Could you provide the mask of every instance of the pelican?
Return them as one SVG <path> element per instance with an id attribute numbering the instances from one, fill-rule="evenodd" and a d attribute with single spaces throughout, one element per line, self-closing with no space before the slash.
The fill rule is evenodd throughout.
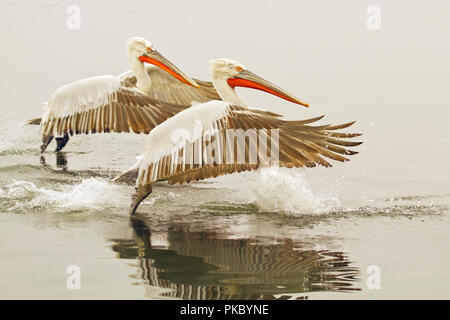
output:
<path id="1" fill-rule="evenodd" d="M 48 101 L 44 103 L 44 113 L 42 117 L 28 121 L 28 124 L 41 124 L 42 141 L 41 152 L 44 152 L 50 142 L 56 135 L 57 145 L 56 151 L 60 151 L 68 141 L 69 135 L 85 133 L 120 132 L 148 133 L 152 128 L 178 112 L 189 107 L 194 103 L 199 103 L 220 99 L 212 83 L 192 79 L 186 75 L 156 50 L 154 45 L 148 40 L 138 37 L 128 39 L 127 45 L 128 57 L 131 70 L 118 76 L 107 75 L 94 77 L 81 80 L 65 85 L 56 90 Z"/>
<path id="2" fill-rule="evenodd" d="M 362 143 L 345 140 L 362 134 L 358 133 L 344 133 L 335 131 L 351 126 L 354 122 L 337 125 L 309 125 L 323 118 L 323 116 L 305 120 L 291 121 L 283 119 L 281 115 L 267 111 L 248 107 L 237 95 L 234 88 L 240 86 L 261 90 L 304 106 L 308 105 L 251 72 L 242 64 L 229 59 L 212 60 L 210 70 L 215 88 L 223 101 L 215 100 L 193 106 L 178 113 L 155 128 L 148 135 L 145 147 L 145 152 L 139 166 L 139 172 L 136 181 L 136 193 L 133 195 L 129 213 L 133 215 L 141 202 L 151 193 L 153 182 L 167 180 L 169 184 L 182 184 L 231 173 L 254 170 L 262 166 L 275 164 L 286 167 L 312 167 L 318 165 L 328 167 L 332 166 L 325 158 L 343 162 L 350 160 L 344 155 L 353 155 L 358 152 L 345 149 Z"/>

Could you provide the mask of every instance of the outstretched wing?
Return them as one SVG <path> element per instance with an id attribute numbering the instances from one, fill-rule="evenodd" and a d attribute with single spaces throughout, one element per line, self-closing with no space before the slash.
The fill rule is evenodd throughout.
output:
<path id="1" fill-rule="evenodd" d="M 148 96 L 139 91 L 133 84 L 113 76 L 102 76 L 81 80 L 62 87 L 56 91 L 44 106 L 44 113 L 41 123 L 41 131 L 43 136 L 52 135 L 110 132 L 121 132 L 148 133 L 154 128 L 177 113 L 191 106 L 190 104 L 180 105 L 162 102 Z"/>
<path id="2" fill-rule="evenodd" d="M 316 165 L 331 166 L 326 158 L 341 161 L 348 161 L 347 155 L 352 155 L 358 153 L 345 148 L 356 146 L 362 143 L 346 140 L 360 135 L 360 133 L 341 133 L 335 131 L 351 126 L 354 122 L 336 126 L 328 125 L 311 125 L 324 117 L 320 117 L 299 121 L 287 121 L 272 113 L 260 110 L 245 108 L 216 101 L 193 107 L 178 114 L 150 133 L 147 144 L 147 148 L 137 181 L 137 185 L 146 185 L 158 180 L 168 180 L 170 184 L 185 183 L 236 172 L 252 170 L 266 164 L 275 164 L 287 167 L 312 167 Z M 196 127 L 183 125 L 196 122 L 202 124 Z"/>
<path id="3" fill-rule="evenodd" d="M 213 83 L 194 79 L 201 88 L 195 88 L 184 83 L 175 78 L 162 69 L 146 64 L 145 66 L 146 70 L 150 77 L 152 83 L 150 96 L 158 100 L 178 104 L 192 104 L 192 102 L 197 102 L 201 103 L 213 100 L 221 100 L 221 99 L 213 85 Z M 136 76 L 130 71 L 118 76 L 122 79 L 135 85 L 137 81 Z"/>

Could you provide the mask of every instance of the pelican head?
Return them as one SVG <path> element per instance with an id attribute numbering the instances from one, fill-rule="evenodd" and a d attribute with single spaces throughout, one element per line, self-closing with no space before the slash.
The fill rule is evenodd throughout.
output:
<path id="1" fill-rule="evenodd" d="M 139 37 L 133 37 L 128 40 L 127 46 L 128 52 L 128 57 L 132 65 L 138 61 L 152 64 L 164 70 L 179 80 L 187 84 L 198 88 L 199 86 L 195 81 L 184 73 L 156 50 L 155 46 L 149 41 L 143 38 Z"/>
<path id="2" fill-rule="evenodd" d="M 230 59 L 223 58 L 210 61 L 210 71 L 213 78 L 219 80 L 225 79 L 230 87 L 234 89 L 236 87 L 244 87 L 251 88 L 267 92 L 274 95 L 291 102 L 307 107 L 310 105 L 301 101 L 294 96 L 280 88 L 249 71 L 243 64 Z"/>

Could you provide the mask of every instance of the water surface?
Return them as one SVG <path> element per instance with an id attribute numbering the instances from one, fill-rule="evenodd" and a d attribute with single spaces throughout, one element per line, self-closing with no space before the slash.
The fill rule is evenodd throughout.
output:
<path id="1" fill-rule="evenodd" d="M 0 79 L 0 202 L 0 298 L 45 299 L 49 298 L 200 299 L 315 299 L 450 298 L 450 254 L 448 249 L 450 221 L 449 110 L 450 94 L 448 90 L 450 10 L 448 2 L 401 1 L 381 3 L 382 27 L 377 32 L 366 28 L 368 1 L 351 1 L 346 5 L 330 3 L 259 1 L 198 2 L 120 1 L 80 1 L 82 29 L 68 31 L 66 24 L 68 2 L 48 0 L 30 3 L 23 1 L 0 1 L 0 33 L 3 43 L 0 53 L 3 75 Z M 349 163 L 337 164 L 332 168 L 292 169 L 269 168 L 179 187 L 157 182 L 151 195 L 141 206 L 135 220 L 127 216 L 133 185 L 111 183 L 111 177 L 132 165 L 142 151 L 146 136 L 111 134 L 73 137 L 62 153 L 54 154 L 52 144 L 44 155 L 40 155 L 38 127 L 23 126 L 24 121 L 40 115 L 42 103 L 62 84 L 94 75 L 123 73 L 127 68 L 125 39 L 136 34 L 152 40 L 161 52 L 193 77 L 208 80 L 208 59 L 226 57 L 242 61 L 251 70 L 286 89 L 312 105 L 307 110 L 260 92 L 238 91 L 248 104 L 283 113 L 288 119 L 303 119 L 325 114 L 324 123 L 357 120 L 353 130 L 363 132 L 363 144 Z M 81 290 L 69 290 L 66 286 L 68 265 L 81 267 Z M 381 289 L 369 289 L 367 267 L 375 265 L 381 270 Z M 229 20 L 245 21 L 246 28 Z"/>

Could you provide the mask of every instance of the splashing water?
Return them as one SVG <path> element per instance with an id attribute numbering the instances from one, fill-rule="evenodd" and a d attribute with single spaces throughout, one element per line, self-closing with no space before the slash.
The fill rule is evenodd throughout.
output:
<path id="1" fill-rule="evenodd" d="M 314 193 L 308 183 L 301 169 L 284 168 L 276 167 L 271 167 L 267 168 L 262 168 L 258 171 L 245 174 L 245 183 L 238 185 L 235 193 L 241 194 L 250 202 L 256 205 L 260 211 L 269 212 L 282 212 L 292 214 L 322 214 L 334 210 L 340 206 L 340 202 L 337 197 L 328 195 L 324 196 Z"/>
<path id="2" fill-rule="evenodd" d="M 36 147 L 39 143 L 39 135 L 36 135 L 36 127 L 24 125 L 25 120 L 17 120 L 13 111 L 14 105 L 6 105 L 4 110 L 2 122 L 0 124 L 0 154 L 18 154 L 32 150 L 37 150 Z"/>
<path id="3" fill-rule="evenodd" d="M 112 184 L 105 180 L 97 178 L 88 178 L 75 185 L 54 185 L 52 189 L 36 186 L 34 183 L 26 181 L 16 181 L 8 185 L 4 189 L 0 189 L 0 197 L 3 201 L 10 202 L 10 205 L 6 207 L 8 211 L 17 212 L 24 212 L 30 210 L 42 210 L 50 208 L 60 211 L 103 210 L 106 208 L 126 208 L 129 204 L 129 188 L 119 185 Z"/>

